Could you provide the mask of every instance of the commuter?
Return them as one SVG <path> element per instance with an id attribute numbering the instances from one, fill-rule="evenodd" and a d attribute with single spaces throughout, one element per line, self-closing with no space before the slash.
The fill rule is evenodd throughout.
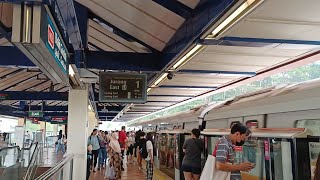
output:
<path id="1" fill-rule="evenodd" d="M 316 166 L 314 172 L 314 176 L 313 180 L 320 180 L 320 152 L 317 159 Z"/>
<path id="2" fill-rule="evenodd" d="M 92 159 L 92 145 L 89 145 L 87 148 L 87 167 L 86 180 L 89 180 L 90 174 L 90 167 Z"/>
<path id="3" fill-rule="evenodd" d="M 26 130 L 25 138 L 27 146 L 31 145 L 30 144 L 31 139 L 31 135 L 28 130 L 27 132 Z"/>
<path id="4" fill-rule="evenodd" d="M 152 180 L 153 178 L 153 167 L 154 161 L 153 157 L 154 159 L 153 148 L 153 144 L 152 139 L 153 141 L 152 134 L 150 133 L 151 132 L 147 133 L 146 138 L 146 149 L 148 153 L 148 155 L 146 159 L 145 158 L 146 163 L 146 167 L 147 175 L 146 180 Z"/>
<path id="5" fill-rule="evenodd" d="M 140 136 L 141 130 L 139 130 L 135 133 L 135 137 L 134 150 L 134 157 L 137 157 L 137 153 L 138 145 L 140 140 Z"/>
<path id="6" fill-rule="evenodd" d="M 98 169 L 99 171 L 102 167 L 103 169 L 107 158 L 107 154 L 106 145 L 107 143 L 105 137 L 105 133 L 103 131 L 99 134 L 101 135 L 99 137 L 98 135 L 100 148 L 99 151 L 99 162 Z"/>
<path id="7" fill-rule="evenodd" d="M 58 139 L 58 141 L 56 150 L 56 154 L 57 156 L 60 150 L 61 150 L 63 155 L 64 155 L 66 150 L 66 145 L 65 147 L 66 143 L 66 140 L 65 135 L 62 135 L 60 139 Z"/>
<path id="8" fill-rule="evenodd" d="M 132 163 L 133 161 L 133 156 L 132 158 L 133 154 L 133 149 L 134 139 L 133 134 L 128 132 L 127 135 L 128 138 L 127 139 L 126 145 L 127 149 L 127 154 L 126 152 L 127 158 L 127 163 Z"/>
<path id="9" fill-rule="evenodd" d="M 123 166 L 124 152 L 124 151 L 126 147 L 127 136 L 125 130 L 125 126 L 123 126 L 122 125 L 121 130 L 119 133 L 119 142 L 121 149 L 122 160 L 121 163 L 121 168 L 122 172 L 124 170 Z"/>
<path id="10" fill-rule="evenodd" d="M 112 165 L 110 166 L 114 167 L 115 174 L 115 178 L 117 179 L 121 179 L 121 148 L 119 143 L 116 138 L 116 134 L 114 133 L 112 133 L 110 137 L 110 140 L 108 148 L 107 146 L 108 150 L 109 160 L 108 165 Z"/>
<path id="11" fill-rule="evenodd" d="M 88 144 L 86 145 L 92 145 L 92 153 L 93 157 L 91 163 L 91 167 L 92 165 L 91 169 L 94 171 L 92 172 L 96 172 L 96 167 L 99 153 L 100 145 L 98 135 L 98 130 L 96 129 L 94 129 L 91 135 L 92 136 L 89 136 L 88 140 Z"/>
<path id="12" fill-rule="evenodd" d="M 193 129 L 191 132 L 191 138 L 188 139 L 184 142 L 183 147 L 183 151 L 185 155 L 183 159 L 181 168 L 184 174 L 185 180 L 198 180 L 200 179 L 201 169 L 201 154 L 203 150 L 203 143 L 199 138 L 200 134 L 200 130 L 198 129 Z"/>
<path id="13" fill-rule="evenodd" d="M 236 124 L 231 127 L 231 132 L 230 134 L 219 139 L 219 140 L 216 146 L 213 154 L 216 158 L 216 169 L 219 170 L 224 171 L 231 172 L 230 180 L 241 180 L 241 176 L 240 171 L 249 171 L 254 168 L 255 164 L 248 162 L 244 162 L 240 164 L 235 164 L 235 154 L 234 145 L 237 146 L 242 146 L 249 137 L 251 135 L 251 131 L 245 126 L 239 123 Z"/>
<path id="14" fill-rule="evenodd" d="M 139 148 L 137 163 L 139 167 L 139 169 L 142 169 L 142 158 L 141 151 L 143 147 L 144 143 L 146 143 L 145 134 L 143 131 L 139 133 L 141 134 L 139 135 L 140 137 L 139 143 L 137 144 L 138 146 L 138 150 Z"/>

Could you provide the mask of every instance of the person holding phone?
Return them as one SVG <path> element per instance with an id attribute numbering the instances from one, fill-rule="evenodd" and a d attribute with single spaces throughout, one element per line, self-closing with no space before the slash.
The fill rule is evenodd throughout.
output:
<path id="1" fill-rule="evenodd" d="M 222 137 L 218 142 L 216 146 L 215 150 L 213 154 L 216 158 L 216 169 L 223 171 L 231 172 L 230 180 L 241 180 L 241 176 L 240 171 L 244 171 L 248 172 L 249 171 L 255 167 L 255 163 L 245 162 L 239 164 L 235 164 L 235 151 L 234 146 L 242 146 L 245 142 L 250 137 L 251 133 L 251 131 L 245 126 L 240 123 L 237 123 L 232 126 L 230 134 Z"/>

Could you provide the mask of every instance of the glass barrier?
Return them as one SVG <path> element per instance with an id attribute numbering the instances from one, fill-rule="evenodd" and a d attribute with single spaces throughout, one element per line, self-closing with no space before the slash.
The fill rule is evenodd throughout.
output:
<path id="1" fill-rule="evenodd" d="M 19 180 L 22 179 L 23 175 L 22 169 L 19 167 L 21 167 L 20 160 L 20 151 L 18 146 L 13 146 L 15 147 L 5 147 L 0 149 L 0 179 L 15 179 Z"/>
<path id="2" fill-rule="evenodd" d="M 292 169 L 292 159 L 291 142 L 284 139 L 255 138 L 251 138 L 241 147 L 234 146 L 236 156 L 235 163 L 250 162 L 255 163 L 255 167 L 249 172 L 241 172 L 242 180 L 263 180 L 270 179 L 271 176 L 277 180 L 293 180 Z M 206 136 L 205 138 L 206 146 L 205 144 L 207 154 L 212 154 L 219 139 L 219 137 L 211 136 Z"/>
<path id="3" fill-rule="evenodd" d="M 38 143 L 37 142 L 34 146 L 34 150 L 32 154 L 31 158 L 28 164 L 25 175 L 23 179 L 24 180 L 33 180 L 35 176 L 38 166 L 40 165 L 42 161 L 40 153 L 41 153 L 41 151 Z"/>

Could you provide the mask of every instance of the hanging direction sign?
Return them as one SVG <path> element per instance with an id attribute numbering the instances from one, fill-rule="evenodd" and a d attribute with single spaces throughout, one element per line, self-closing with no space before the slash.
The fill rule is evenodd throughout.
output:
<path id="1" fill-rule="evenodd" d="M 145 103 L 147 100 L 147 75 L 138 73 L 119 73 L 105 72 L 101 72 L 99 78 L 100 78 L 99 101 L 101 102 L 124 103 Z"/>

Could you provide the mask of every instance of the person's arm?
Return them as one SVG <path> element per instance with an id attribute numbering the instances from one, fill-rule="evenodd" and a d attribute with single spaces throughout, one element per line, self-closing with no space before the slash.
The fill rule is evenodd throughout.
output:
<path id="1" fill-rule="evenodd" d="M 151 141 L 147 141 L 147 144 L 148 152 L 150 156 L 150 162 L 153 164 L 154 161 L 153 160 L 154 156 L 153 158 L 154 154 L 153 156 L 153 146 Z"/>
<path id="2" fill-rule="evenodd" d="M 187 139 L 184 143 L 182 149 L 183 147 L 183 152 L 185 153 L 187 145 L 188 140 Z"/>
<path id="3" fill-rule="evenodd" d="M 230 172 L 237 171 L 248 171 L 252 169 L 253 167 L 251 163 L 247 162 L 246 162 L 239 164 L 232 164 L 228 162 L 227 161 L 228 157 L 228 153 L 229 149 L 228 145 L 224 144 L 219 144 L 217 148 L 216 155 L 216 169 L 218 170 Z"/>

